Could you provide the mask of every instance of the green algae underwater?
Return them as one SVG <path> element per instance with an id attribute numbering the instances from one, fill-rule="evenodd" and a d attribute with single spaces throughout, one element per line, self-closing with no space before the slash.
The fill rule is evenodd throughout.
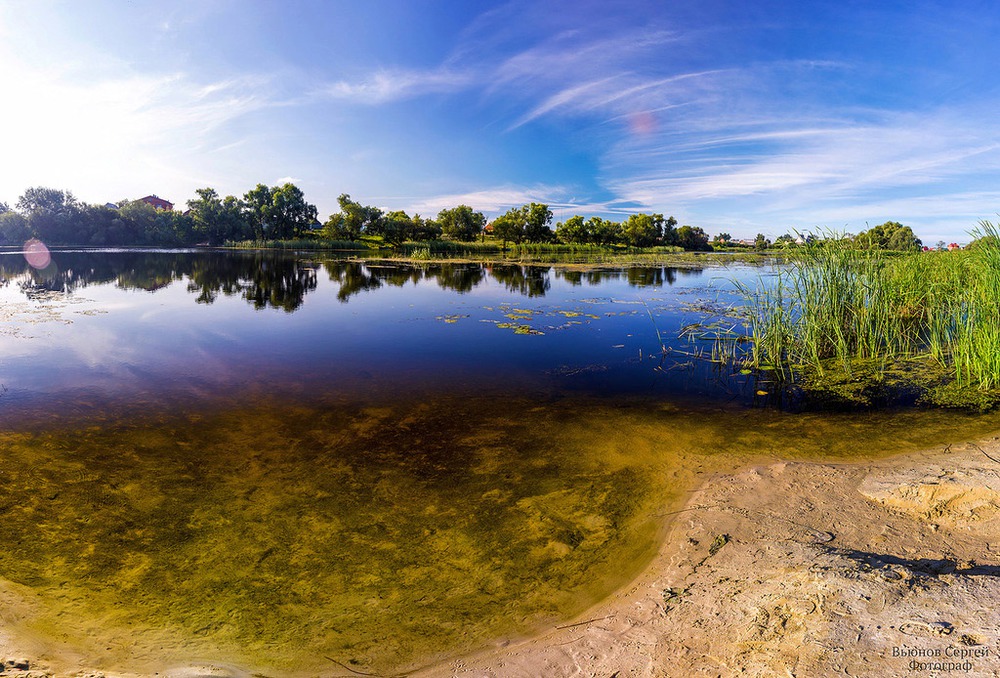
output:
<path id="1" fill-rule="evenodd" d="M 0 497 L 0 574 L 9 583 L 0 588 L 7 607 L 5 628 L 37 639 L 46 654 L 83 655 L 94 669 L 155 672 L 202 657 L 270 675 L 403 672 L 570 620 L 636 576 L 659 548 L 669 516 L 697 484 L 717 473 L 769 459 L 864 459 L 984 436 L 996 428 L 995 417 L 921 411 L 840 414 L 688 408 L 646 398 L 480 398 L 451 396 L 296 404 L 261 400 L 185 415 L 167 413 L 96 425 L 80 423 L 1 433 L 0 475 L 6 489 Z"/>

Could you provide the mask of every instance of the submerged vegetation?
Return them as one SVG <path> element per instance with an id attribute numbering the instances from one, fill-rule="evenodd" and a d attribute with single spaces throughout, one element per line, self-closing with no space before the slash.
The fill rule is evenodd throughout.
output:
<path id="1" fill-rule="evenodd" d="M 732 357 L 783 387 L 792 386 L 808 393 L 850 403 L 870 404 L 882 400 L 912 399 L 939 405 L 990 409 L 1000 400 L 1000 233 L 993 223 L 984 220 L 973 234 L 978 240 L 967 251 L 904 253 L 869 247 L 857 239 L 835 238 L 808 244 L 769 280 L 763 280 L 754 288 L 738 285 L 747 305 L 743 311 L 750 342 L 728 341 Z"/>

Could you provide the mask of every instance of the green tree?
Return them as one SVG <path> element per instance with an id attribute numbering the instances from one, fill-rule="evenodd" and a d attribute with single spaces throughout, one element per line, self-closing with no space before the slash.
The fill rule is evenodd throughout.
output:
<path id="1" fill-rule="evenodd" d="M 143 234 L 152 240 L 156 240 L 155 236 L 158 226 L 157 214 L 164 210 L 157 210 L 151 205 L 139 200 L 127 202 L 117 210 L 119 220 L 123 225 L 122 229 L 134 234 Z M 143 242 L 143 244 L 165 244 L 157 242 Z M 114 232 L 108 237 L 115 237 Z M 112 225 L 112 229 L 116 228 Z"/>
<path id="2" fill-rule="evenodd" d="M 26 190 L 24 194 L 17 200 L 16 207 L 21 213 L 27 215 L 33 212 L 58 212 L 77 207 L 79 204 L 71 192 L 44 187 L 33 187 Z"/>
<path id="3" fill-rule="evenodd" d="M 305 200 L 304 193 L 296 186 L 290 183 L 286 183 L 281 186 L 272 189 L 271 207 L 268 214 L 270 229 L 267 236 L 277 239 L 287 239 L 299 236 L 308 230 L 317 219 L 317 208 Z"/>
<path id="4" fill-rule="evenodd" d="M 576 215 L 563 222 L 558 223 L 556 227 L 556 235 L 562 242 L 574 244 L 582 244 L 592 242 L 592 236 L 585 221 L 583 216 Z"/>
<path id="5" fill-rule="evenodd" d="M 432 219 L 424 219 L 418 214 L 413 217 L 413 230 L 410 238 L 416 241 L 426 241 L 439 239 L 443 233 L 440 224 Z"/>
<path id="6" fill-rule="evenodd" d="M 624 237 L 621 223 L 594 216 L 588 219 L 587 225 L 594 243 L 599 245 L 608 246 L 624 242 Z"/>
<path id="7" fill-rule="evenodd" d="M 186 202 L 191 213 L 193 236 L 213 245 L 221 244 L 227 240 L 241 240 L 247 238 L 253 229 L 245 220 L 245 207 L 240 199 L 230 195 L 221 200 L 214 188 L 204 188 L 196 190 L 197 198 Z"/>
<path id="8" fill-rule="evenodd" d="M 916 237 L 911 228 L 907 226 L 900 226 L 893 231 L 890 237 L 887 245 L 887 249 L 895 251 L 918 251 L 922 249 L 922 241 Z"/>
<path id="9" fill-rule="evenodd" d="M 757 233 L 754 243 L 754 248 L 757 250 L 764 250 L 770 248 L 772 242 L 761 233 Z"/>
<path id="10" fill-rule="evenodd" d="M 442 229 L 443 235 L 451 239 L 467 242 L 473 241 L 482 230 L 486 223 L 485 217 L 481 212 L 477 212 L 467 205 L 460 205 L 454 208 L 442 210 L 438 213 L 438 221 Z"/>
<path id="11" fill-rule="evenodd" d="M 296 237 L 307 231 L 316 220 L 317 212 L 316 207 L 307 202 L 301 189 L 290 183 L 277 187 L 270 187 L 260 184 L 245 194 L 242 203 L 245 220 L 250 230 L 249 235 L 255 239 L 287 239 Z"/>
<path id="12" fill-rule="evenodd" d="M 922 242 L 914 234 L 911 228 L 898 222 L 889 221 L 858 234 L 855 238 L 855 243 L 866 249 L 877 249 L 899 251 L 919 251 L 922 247 Z"/>
<path id="13" fill-rule="evenodd" d="M 702 228 L 685 225 L 677 229 L 677 239 L 679 245 L 688 251 L 711 251 L 711 247 L 707 233 Z"/>
<path id="14" fill-rule="evenodd" d="M 381 228 L 380 220 L 383 216 L 382 210 L 371 206 L 365 206 L 351 199 L 348 194 L 341 194 L 338 199 L 341 211 L 330 216 L 324 226 L 324 231 L 326 236 L 333 239 L 350 240 L 358 240 L 362 234 L 370 233 L 375 234 L 380 232 Z"/>
<path id="15" fill-rule="evenodd" d="M 273 189 L 263 184 L 259 184 L 244 195 L 244 205 L 246 212 L 246 219 L 251 228 L 253 239 L 258 240 L 263 240 L 268 229 L 273 201 Z"/>
<path id="16" fill-rule="evenodd" d="M 49 244 L 79 244 L 87 242 L 87 238 L 78 233 L 80 223 L 79 214 L 81 206 L 71 192 L 43 187 L 33 187 L 26 190 L 16 203 L 16 208 L 26 219 L 31 235 Z"/>
<path id="17" fill-rule="evenodd" d="M 667 245 L 675 246 L 678 244 L 678 240 L 676 227 L 678 222 L 672 215 L 663 222 L 662 244 Z"/>
<path id="18" fill-rule="evenodd" d="M 662 214 L 633 214 L 621 225 L 622 235 L 626 244 L 633 247 L 648 247 L 657 243 L 662 237 L 663 233 L 664 219 Z"/>
<path id="19" fill-rule="evenodd" d="M 21 245 L 31 237 L 31 233 L 26 218 L 21 214 L 12 210 L 8 210 L 0 213 L 0 244 L 9 245 Z"/>
<path id="20" fill-rule="evenodd" d="M 524 214 L 524 231 L 525 239 L 529 242 L 549 242 L 553 240 L 554 235 L 550 226 L 553 215 L 548 205 L 533 202 L 522 207 Z"/>
<path id="21" fill-rule="evenodd" d="M 522 206 L 515 208 L 511 208 L 504 214 L 496 218 L 493 222 L 493 235 L 500 240 L 505 249 L 508 241 L 518 245 L 525 240 L 525 236 L 526 214 Z"/>
<path id="22" fill-rule="evenodd" d="M 142 238 L 145 232 L 138 229 L 136 224 L 123 218 L 119 209 L 111 209 L 103 205 L 84 205 L 79 209 L 77 231 L 81 244 L 86 238 L 86 244 L 94 246 L 122 246 L 140 244 L 145 244 Z M 152 210 L 152 206 L 146 205 Z"/>
<path id="23" fill-rule="evenodd" d="M 385 215 L 381 222 L 381 234 L 385 242 L 394 246 L 398 246 L 410 239 L 415 229 L 414 224 L 414 220 L 407 215 L 405 211 L 394 211 Z"/>
<path id="24" fill-rule="evenodd" d="M 732 240 L 732 238 L 730 234 L 726 232 L 721 232 L 714 237 L 712 242 L 717 245 L 724 246 L 730 244 Z"/>

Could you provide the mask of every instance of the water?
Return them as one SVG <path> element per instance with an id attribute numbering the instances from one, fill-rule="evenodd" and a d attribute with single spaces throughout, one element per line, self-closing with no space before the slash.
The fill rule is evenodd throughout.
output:
<path id="1" fill-rule="evenodd" d="M 199 395 L 223 396 L 258 389 L 291 397 L 333 389 L 348 393 L 409 390 L 483 390 L 548 392 L 576 388 L 595 393 L 679 392 L 717 396 L 701 364 L 675 369 L 688 358 L 670 359 L 658 371 L 660 348 L 657 333 L 672 340 L 681 326 L 703 316 L 687 306 L 718 301 L 732 290 L 727 275 L 756 275 L 753 270 L 645 269 L 576 271 L 556 268 L 447 263 L 417 267 L 332 260 L 301 260 L 288 255 L 125 252 L 103 253 L 57 252 L 54 271 L 24 277 L 27 266 L 16 253 L 0 258 L 0 274 L 13 281 L 0 291 L 5 310 L 0 350 L 7 357 L 0 373 L 8 406 L 39 399 L 68 398 L 61 412 L 85 407 L 74 396 L 79 386 L 101 410 L 138 401 L 185 400 L 197 386 Z"/>
<path id="2" fill-rule="evenodd" d="M 685 326 L 734 303 L 732 279 L 756 277 L 761 271 L 747 268 L 584 270 L 457 263 L 405 266 L 279 254 L 124 252 L 57 252 L 49 269 L 36 272 L 16 253 L 0 255 L 0 385 L 2 508 L 0 590 L 27 610 L 10 625 L 51 645 L 51 652 L 84 654 L 96 668 L 153 670 L 198 658 L 284 674 L 352 667 L 359 671 L 398 671 L 568 619 L 632 578 L 654 553 L 668 513 L 703 474 L 769 458 L 849 458 L 905 451 L 989 432 L 994 418 L 910 411 L 865 414 L 789 413 L 757 408 L 758 385 L 692 355 L 699 347 L 675 338 Z"/>

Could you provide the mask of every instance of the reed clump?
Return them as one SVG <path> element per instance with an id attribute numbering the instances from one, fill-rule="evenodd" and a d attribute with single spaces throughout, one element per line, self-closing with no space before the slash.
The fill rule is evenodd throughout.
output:
<path id="1" fill-rule="evenodd" d="M 372 249 L 372 244 L 364 241 L 342 240 L 334 240 L 305 237 L 301 238 L 278 240 L 256 240 L 226 241 L 223 246 L 232 249 L 248 249 L 252 250 L 267 249 L 292 250 L 366 251 Z"/>
<path id="2" fill-rule="evenodd" d="M 739 357 L 746 368 L 771 374 L 771 380 L 863 403 L 869 402 L 875 393 L 908 392 L 929 403 L 986 409 L 1000 401 L 1000 232 L 995 224 L 984 220 L 972 234 L 977 239 L 966 251 L 901 253 L 865 248 L 848 238 L 833 236 L 804 246 L 769 278 L 761 278 L 755 287 L 738 285 L 745 302 L 745 325 L 751 341 Z"/>

